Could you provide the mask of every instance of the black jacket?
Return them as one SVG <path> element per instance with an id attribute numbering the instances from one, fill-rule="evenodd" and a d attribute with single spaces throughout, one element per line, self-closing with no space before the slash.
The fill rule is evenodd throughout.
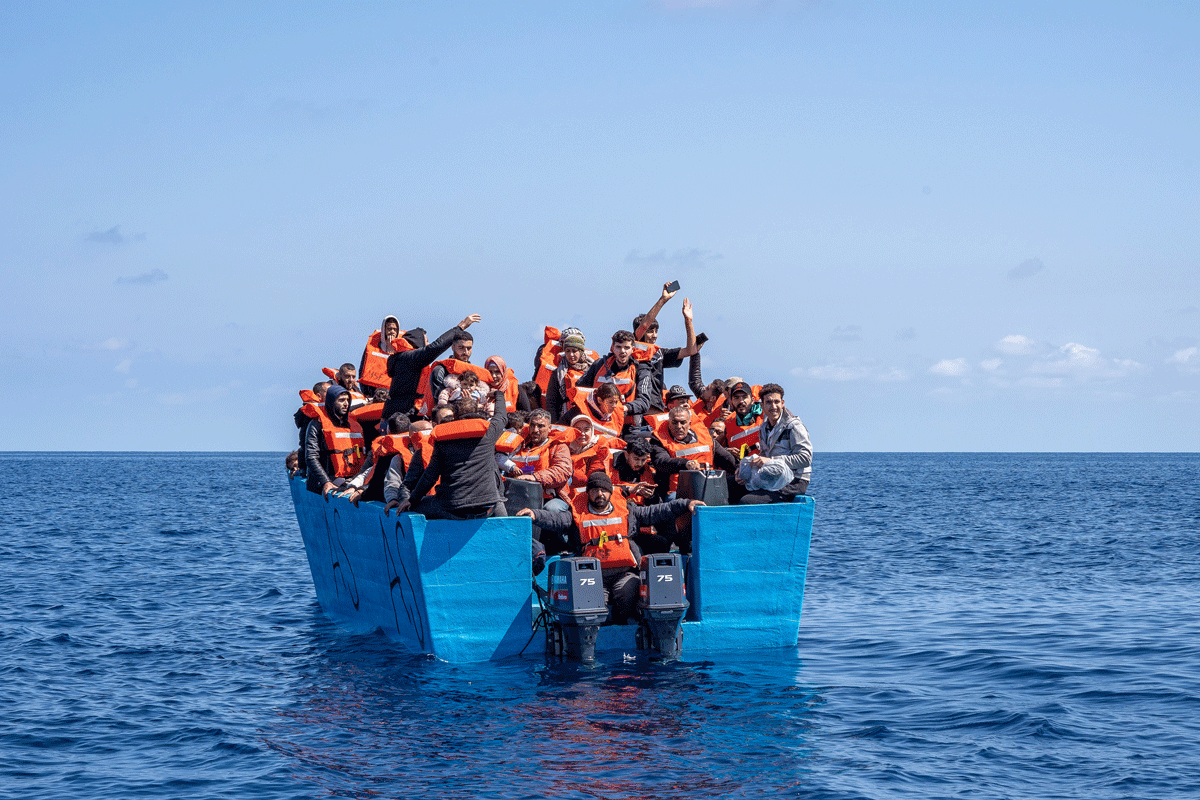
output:
<path id="1" fill-rule="evenodd" d="M 409 413 L 412 409 L 418 396 L 421 371 L 432 363 L 452 344 L 454 335 L 460 330 L 459 326 L 454 326 L 425 347 L 389 355 L 387 363 L 387 372 L 391 379 L 389 398 L 383 409 L 383 420 L 396 412 Z"/>
<path id="2" fill-rule="evenodd" d="M 645 399 L 645 410 L 633 412 L 642 414 L 666 411 L 663 401 L 664 385 L 664 368 L 678 368 L 683 362 L 679 355 L 681 348 L 664 348 L 658 350 L 648 362 L 638 362 L 637 377 L 637 400 Z"/>
<path id="3" fill-rule="evenodd" d="M 422 470 L 410 497 L 410 502 L 414 505 L 422 499 L 440 478 L 437 497 L 445 509 L 450 510 L 494 505 L 503 499 L 498 468 L 495 459 L 495 445 L 508 422 L 503 393 L 495 392 L 496 411 L 484 435 L 477 439 L 457 439 L 435 442 L 429 464 Z"/>

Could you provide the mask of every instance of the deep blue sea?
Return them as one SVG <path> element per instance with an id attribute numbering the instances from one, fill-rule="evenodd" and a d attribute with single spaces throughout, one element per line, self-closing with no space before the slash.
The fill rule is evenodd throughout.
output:
<path id="1" fill-rule="evenodd" d="M 8 454 L 0 454 L 0 469 L 15 478 L 0 505 L 0 798 L 191 798 L 445 797 L 1162 798 L 1200 798 L 1200 455 L 1030 454 L 818 454 L 811 491 L 817 510 L 798 648 L 704 661 L 581 668 L 547 664 L 541 654 L 463 667 L 405 654 L 380 635 L 348 636 L 323 617 L 315 598 L 279 454 Z"/>

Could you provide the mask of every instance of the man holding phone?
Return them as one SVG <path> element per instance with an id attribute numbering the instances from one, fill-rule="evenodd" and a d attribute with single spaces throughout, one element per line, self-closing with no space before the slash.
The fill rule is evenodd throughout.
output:
<path id="1" fill-rule="evenodd" d="M 681 367 L 685 359 L 699 352 L 700 346 L 693 325 L 693 310 L 689 299 L 684 298 L 682 310 L 685 325 L 686 343 L 683 348 L 661 348 L 657 345 L 658 331 L 657 314 L 678 291 L 680 282 L 674 281 L 664 284 L 660 297 L 646 314 L 637 316 L 634 321 L 635 347 L 634 356 L 638 361 L 638 378 L 636 407 L 632 413 L 641 415 L 666 412 L 663 395 L 665 386 L 664 369 Z"/>

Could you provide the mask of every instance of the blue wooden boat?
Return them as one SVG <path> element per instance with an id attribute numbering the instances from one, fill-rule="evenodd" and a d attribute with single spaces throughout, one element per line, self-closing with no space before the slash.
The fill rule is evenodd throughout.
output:
<path id="1" fill-rule="evenodd" d="M 515 517 L 463 522 L 427 520 L 419 514 L 384 515 L 382 503 L 368 502 L 356 507 L 344 499 L 310 493 L 299 477 L 290 480 L 294 504 L 320 607 L 338 624 L 354 632 L 380 631 L 413 652 L 430 654 L 449 662 L 485 661 L 527 652 L 541 652 L 544 645 L 534 627 L 538 603 L 531 586 L 530 519 Z M 814 510 L 812 498 L 800 497 L 788 504 L 699 508 L 693 523 L 693 550 L 685 573 L 689 608 L 682 626 L 684 659 L 703 658 L 723 652 L 793 647 L 797 644 Z M 596 652 L 635 653 L 635 625 L 601 627 Z"/>

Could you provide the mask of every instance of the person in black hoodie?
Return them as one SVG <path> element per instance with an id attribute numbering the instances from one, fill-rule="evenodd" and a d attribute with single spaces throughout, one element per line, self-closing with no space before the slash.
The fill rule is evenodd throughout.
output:
<path id="1" fill-rule="evenodd" d="M 308 490 L 317 493 L 326 494 L 345 485 L 346 481 L 334 476 L 334 471 L 325 439 L 322 421 L 319 417 L 310 420 L 305 432 L 304 461 L 306 469 Z M 350 394 L 339 385 L 335 384 L 328 388 L 325 395 L 324 406 L 327 415 L 339 425 L 348 427 L 348 418 Z"/>
<path id="2" fill-rule="evenodd" d="M 387 363 L 387 373 L 391 380 L 388 400 L 382 412 L 384 419 L 400 411 L 414 417 L 414 406 L 417 401 L 422 370 L 437 360 L 453 342 L 455 335 L 482 319 L 479 314 L 471 314 L 432 342 L 428 342 L 425 330 L 418 327 L 406 331 L 403 338 L 413 346 L 413 350 L 389 355 Z"/>
<path id="3" fill-rule="evenodd" d="M 495 444 L 506 427 L 507 419 L 503 391 L 494 392 L 495 415 L 489 420 L 477 401 L 468 397 L 455 402 L 455 420 L 434 427 L 432 456 L 422 472 L 408 500 L 399 504 L 398 513 L 409 511 L 420 502 L 439 479 L 436 503 L 426 503 L 422 510 L 426 517 L 457 520 L 480 519 L 491 516 L 507 516 L 495 455 Z"/>

